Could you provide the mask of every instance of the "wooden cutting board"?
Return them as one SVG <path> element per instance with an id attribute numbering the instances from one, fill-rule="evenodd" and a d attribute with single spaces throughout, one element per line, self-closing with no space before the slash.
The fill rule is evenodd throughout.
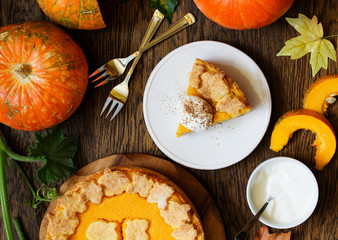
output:
<path id="1" fill-rule="evenodd" d="M 83 167 L 66 181 L 60 188 L 61 193 L 63 193 L 77 182 L 84 177 L 108 167 L 119 166 L 134 166 L 146 168 L 160 173 L 172 180 L 175 183 L 186 193 L 195 206 L 202 221 L 204 231 L 206 240 L 225 240 L 226 238 L 221 216 L 214 201 L 205 188 L 188 171 L 177 165 L 168 161 L 150 155 L 142 154 L 119 154 L 106 157 L 93 162 Z M 40 239 L 44 239 L 47 230 L 48 220 L 45 214 L 40 227 L 40 234 L 39 232 Z M 46 213 L 54 210 L 55 206 L 55 202 L 52 202 L 47 209 Z"/>

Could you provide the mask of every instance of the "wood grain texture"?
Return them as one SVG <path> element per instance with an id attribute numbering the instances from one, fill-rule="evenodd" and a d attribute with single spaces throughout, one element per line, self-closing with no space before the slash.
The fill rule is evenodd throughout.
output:
<path id="1" fill-rule="evenodd" d="M 314 149 L 310 146 L 315 137 L 308 131 L 297 131 L 286 147 L 279 154 L 268 149 L 272 128 L 278 118 L 284 113 L 292 109 L 301 108 L 304 94 L 313 81 L 324 75 L 338 73 L 337 64 L 330 60 L 327 70 L 322 69 L 315 77 L 311 77 L 310 56 L 308 55 L 298 60 L 292 60 L 288 57 L 276 57 L 277 52 L 282 48 L 286 40 L 297 36 L 297 32 L 285 21 L 284 17 L 297 17 L 298 13 L 302 13 L 309 17 L 316 15 L 323 25 L 325 35 L 338 34 L 337 0 L 297 0 L 288 12 L 276 22 L 261 29 L 241 31 L 227 29 L 217 25 L 205 17 L 197 8 L 192 1 L 179 0 L 179 5 L 174 12 L 173 23 L 189 12 L 193 12 L 197 20 L 195 24 L 144 53 L 135 71 L 130 83 L 130 96 L 124 108 L 112 122 L 98 116 L 111 88 L 111 85 L 96 89 L 90 85 L 78 110 L 62 125 L 66 134 L 79 135 L 80 143 L 75 162 L 78 167 L 84 166 L 97 159 L 114 154 L 136 152 L 145 153 L 168 159 L 156 146 L 147 131 L 142 112 L 142 103 L 144 87 L 152 70 L 161 59 L 171 51 L 187 43 L 202 40 L 213 40 L 227 43 L 241 50 L 250 56 L 262 70 L 266 77 L 270 87 L 273 105 L 270 125 L 263 139 L 256 149 L 244 160 L 230 167 L 214 171 L 207 171 L 188 169 L 205 187 L 213 197 L 221 213 L 226 231 L 226 239 L 231 239 L 242 227 L 252 215 L 245 199 L 245 187 L 250 174 L 257 165 L 266 159 L 277 156 L 287 156 L 297 158 L 306 164 L 314 173 L 318 181 L 320 193 L 318 204 L 312 216 L 303 224 L 292 229 L 292 240 L 325 239 L 338 239 L 338 202 L 337 189 L 338 153 L 322 172 L 314 169 Z M 140 43 L 154 10 L 149 7 L 148 1 L 130 0 L 124 3 L 114 0 L 100 0 L 100 4 L 103 16 L 107 25 L 106 29 L 90 31 L 66 30 L 83 49 L 89 64 L 89 72 L 91 72 L 113 57 L 124 57 L 135 51 Z M 32 196 L 18 172 L 15 168 L 7 174 L 11 213 L 12 217 L 20 217 L 27 239 L 38 239 L 39 226 L 47 205 L 43 205 L 36 213 L 23 200 Z M 35 20 L 49 21 L 39 8 L 35 0 L 18 1 L 10 0 L 0 0 L 0 26 L 22 21 Z M 33 142 L 33 133 L 17 131 L 2 125 L 0 126 L 11 148 L 18 153 L 26 154 L 27 146 Z M 327 116 L 338 134 L 338 103 L 329 107 Z M 34 174 L 38 164 L 23 164 L 24 168 L 30 178 L 34 180 Z M 167 21 L 163 21 L 156 34 L 168 29 L 169 25 Z M 2 220 L 0 222 L 0 239 L 5 239 Z M 337 50 L 337 38 L 330 38 L 334 45 Z M 121 77 L 114 85 L 123 80 Z M 248 239 L 253 239 L 254 232 Z"/>
<path id="2" fill-rule="evenodd" d="M 205 239 L 210 240 L 226 240 L 222 219 L 215 203 L 207 191 L 188 171 L 177 165 L 165 160 L 150 155 L 142 154 L 119 154 L 106 157 L 93 162 L 83 167 L 65 182 L 60 189 L 62 193 L 66 192 L 69 189 L 76 183 L 86 176 L 109 167 L 123 166 L 140 167 L 151 170 L 161 174 L 170 179 L 173 183 L 178 185 L 184 192 L 192 202 L 196 209 L 202 222 L 205 236 Z M 42 221 L 40 229 L 40 239 L 44 239 L 48 224 L 47 216 L 45 215 Z M 55 207 L 55 201 L 49 205 L 49 206 L 46 212 L 52 212 Z"/>

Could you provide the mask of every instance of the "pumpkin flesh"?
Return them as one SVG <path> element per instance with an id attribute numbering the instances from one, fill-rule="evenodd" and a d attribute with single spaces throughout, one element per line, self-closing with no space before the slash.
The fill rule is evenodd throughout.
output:
<path id="1" fill-rule="evenodd" d="M 88 84 L 88 68 L 86 59 L 84 54 L 80 48 L 64 31 L 52 24 L 41 22 L 27 22 L 27 23 L 4 26 L 0 30 L 0 122 L 17 129 L 33 131 L 48 128 L 55 125 L 68 118 L 80 104 Z"/>
<path id="2" fill-rule="evenodd" d="M 310 109 L 323 114 L 327 112 L 326 111 L 328 107 L 328 99 L 332 100 L 332 103 L 335 102 L 334 96 L 338 96 L 338 74 L 334 74 L 332 75 L 328 75 L 323 77 L 319 79 L 310 86 L 306 94 L 305 95 L 304 101 L 304 105 L 303 105 L 305 109 Z"/>
<path id="3" fill-rule="evenodd" d="M 294 132 L 301 129 L 310 130 L 316 134 L 316 139 L 312 145 L 316 147 L 316 153 L 315 157 L 316 163 L 316 169 L 321 170 L 326 166 L 335 154 L 336 146 L 336 139 L 333 127 L 327 119 L 323 115 L 311 110 L 303 109 L 296 109 L 288 112 L 281 116 L 274 127 L 271 137 L 271 142 L 270 146 L 271 150 L 277 152 L 281 150 L 288 142 Z"/>

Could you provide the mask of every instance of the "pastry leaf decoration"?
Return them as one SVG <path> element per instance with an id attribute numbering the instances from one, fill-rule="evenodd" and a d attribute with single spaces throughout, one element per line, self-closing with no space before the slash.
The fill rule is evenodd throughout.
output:
<path id="1" fill-rule="evenodd" d="M 291 56 L 291 59 L 298 59 L 304 56 L 308 53 L 311 53 L 310 62 L 312 69 L 312 76 L 315 76 L 321 68 L 327 69 L 329 57 L 332 61 L 336 61 L 336 52 L 334 47 L 332 43 L 328 40 L 326 38 L 337 36 L 338 35 L 327 36 L 329 37 L 323 37 L 323 27 L 321 23 L 318 23 L 318 18 L 314 15 L 311 19 L 302 14 L 298 14 L 298 18 L 286 18 L 287 22 L 292 26 L 301 34 L 285 42 L 285 45 L 276 56 Z"/>

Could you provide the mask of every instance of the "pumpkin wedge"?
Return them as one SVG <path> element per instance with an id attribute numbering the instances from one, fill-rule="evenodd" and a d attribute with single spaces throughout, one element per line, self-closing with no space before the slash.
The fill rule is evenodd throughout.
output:
<path id="1" fill-rule="evenodd" d="M 333 127 L 327 119 L 321 114 L 312 110 L 304 109 L 295 109 L 297 110 L 292 110 L 286 113 L 280 117 L 274 127 L 271 137 L 271 142 L 270 148 L 274 151 L 278 152 L 287 144 L 289 139 L 295 131 L 302 129 L 309 130 L 316 134 L 316 139 L 312 145 L 316 147 L 316 153 L 315 157 L 316 165 L 316 169 L 321 170 L 326 166 L 335 154 L 336 146 L 336 139 Z"/>
<path id="2" fill-rule="evenodd" d="M 106 27 L 106 26 L 103 20 L 97 0 L 41 0 L 37 0 L 40 7 L 46 15 L 50 17 L 53 21 L 65 27 L 75 29 L 81 29 L 88 30 L 101 29 Z"/>
<path id="3" fill-rule="evenodd" d="M 326 111 L 328 107 L 328 105 L 334 103 L 336 99 L 334 97 L 338 95 L 338 74 L 334 74 L 332 75 L 328 75 L 323 77 L 319 79 L 311 85 L 305 95 L 303 106 L 303 108 L 308 109 L 310 109 L 323 114 L 327 112 Z"/>

